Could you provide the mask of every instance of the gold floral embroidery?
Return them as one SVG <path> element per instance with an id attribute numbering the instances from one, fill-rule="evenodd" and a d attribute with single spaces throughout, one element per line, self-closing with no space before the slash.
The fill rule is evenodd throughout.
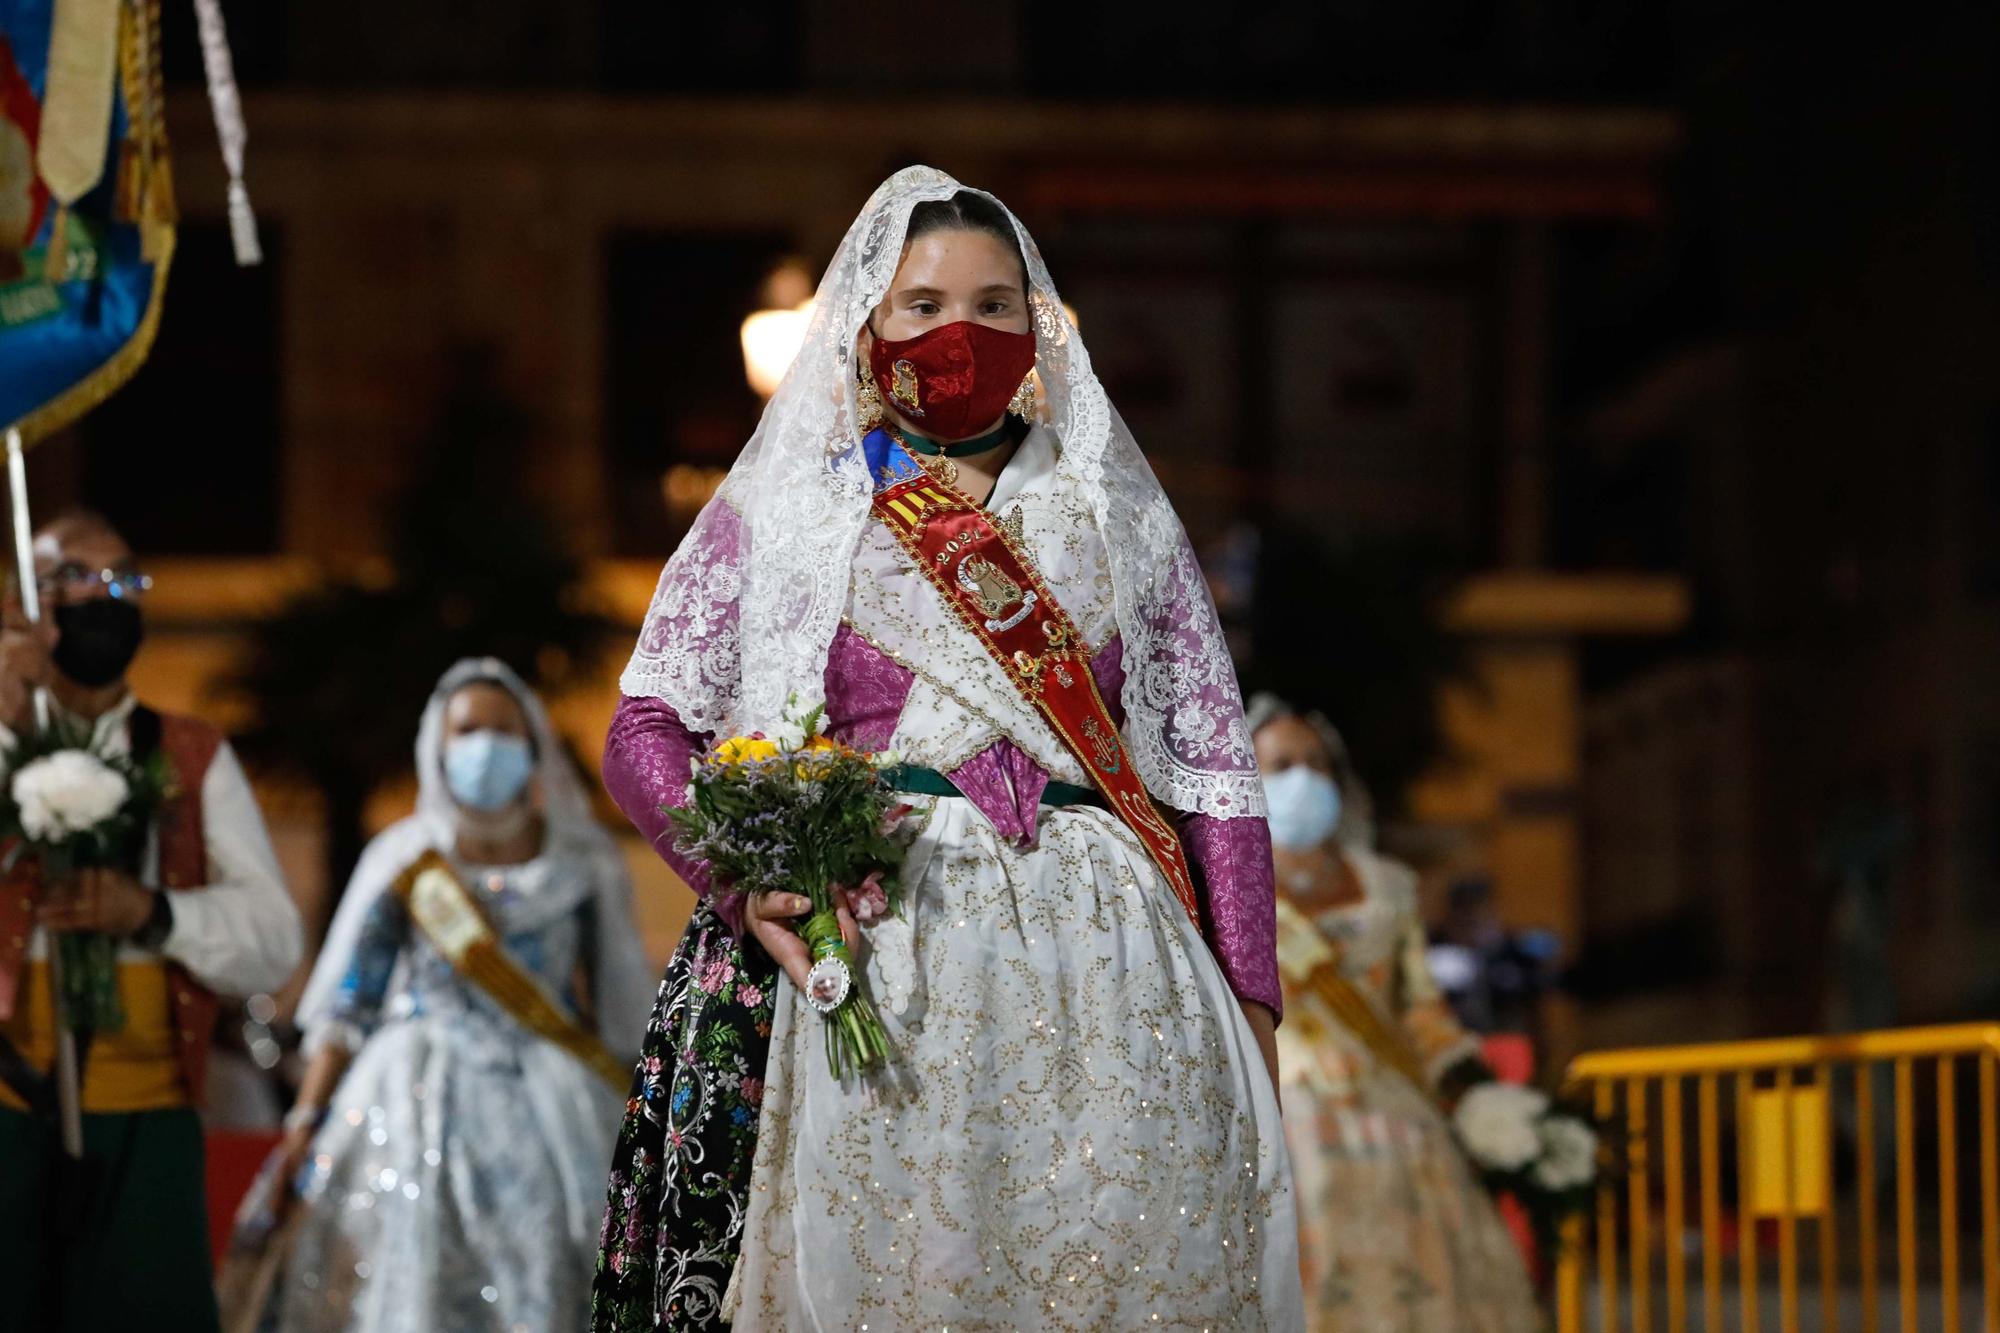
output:
<path id="1" fill-rule="evenodd" d="M 1235 1329 L 1266 1326 L 1295 1275 L 1291 1213 L 1270 1102 L 1225 983 L 1135 838 L 1102 811 L 1065 812 L 1047 819 L 1037 848 L 1009 847 L 961 804 L 943 803 L 906 891 L 917 939 L 919 995 L 897 1026 L 898 1077 L 875 1089 L 840 1088 L 825 1074 L 810 1016 L 783 1002 L 774 1037 L 756 1171 L 773 1188 L 753 1195 L 742 1274 L 746 1306 L 767 1328 L 805 1326 L 805 1311 L 848 1328 Z M 799 1253 L 794 1235 L 829 1237 L 828 1254 Z"/>

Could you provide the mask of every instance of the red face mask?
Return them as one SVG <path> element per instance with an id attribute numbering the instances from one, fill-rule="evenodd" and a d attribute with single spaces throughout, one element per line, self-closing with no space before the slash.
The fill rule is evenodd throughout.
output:
<path id="1" fill-rule="evenodd" d="M 898 342 L 876 338 L 870 356 L 871 369 L 882 398 L 930 439 L 945 442 L 968 438 L 998 421 L 1035 364 L 1036 344 L 1033 332 L 1013 333 L 962 320 Z"/>

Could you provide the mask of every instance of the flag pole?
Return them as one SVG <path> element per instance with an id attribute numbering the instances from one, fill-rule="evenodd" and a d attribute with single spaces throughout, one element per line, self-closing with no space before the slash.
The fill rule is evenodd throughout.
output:
<path id="1" fill-rule="evenodd" d="M 78 1052 L 75 1034 L 64 1018 L 62 952 L 53 939 L 46 941 L 46 958 L 52 994 L 52 1012 L 55 1022 L 56 1055 L 55 1076 L 60 1136 L 64 1152 L 73 1159 L 83 1156 Z M 32 536 L 25 467 L 25 450 L 19 426 L 10 426 L 6 435 L 7 465 L 18 589 L 24 616 L 31 626 L 42 622 L 42 610 L 32 550 Z M 33 690 L 34 724 L 38 733 L 46 731 L 50 722 L 47 688 L 37 683 Z"/>

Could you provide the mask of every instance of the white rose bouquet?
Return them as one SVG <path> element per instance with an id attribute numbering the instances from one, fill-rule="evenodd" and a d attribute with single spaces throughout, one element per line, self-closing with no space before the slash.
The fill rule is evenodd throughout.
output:
<path id="1" fill-rule="evenodd" d="M 1490 1189 L 1515 1195 L 1528 1215 L 1543 1255 L 1553 1255 L 1563 1220 L 1588 1206 L 1599 1178 L 1602 1143 L 1598 1129 L 1587 1117 L 1557 1105 L 1536 1089 L 1486 1081 L 1466 1091 L 1452 1110 L 1452 1124 L 1457 1137 Z"/>
<path id="2" fill-rule="evenodd" d="M 61 881 L 80 868 L 111 866 L 135 868 L 154 814 L 171 791 L 165 756 L 157 754 L 142 762 L 93 747 L 77 728 L 59 724 L 36 736 L 24 737 L 0 756 L 7 777 L 0 787 L 0 868 L 10 871 L 27 859 L 38 863 L 45 883 Z M 100 932 L 70 932 L 56 937 L 63 965 L 62 1020 L 73 1029 L 114 1032 L 124 1025 L 115 972 L 118 940 Z"/>
<path id="3" fill-rule="evenodd" d="M 12 776 L 8 793 L 17 807 L 22 833 L 37 844 L 56 844 L 101 827 L 121 811 L 133 788 L 123 773 L 94 754 L 83 750 L 62 750 L 25 763 Z"/>

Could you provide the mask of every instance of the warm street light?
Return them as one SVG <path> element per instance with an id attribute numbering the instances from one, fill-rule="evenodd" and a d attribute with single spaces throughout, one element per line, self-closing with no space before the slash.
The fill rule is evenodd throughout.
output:
<path id="1" fill-rule="evenodd" d="M 761 292 L 763 307 L 744 320 L 740 334 L 747 380 L 754 391 L 767 400 L 772 396 L 802 345 L 812 312 L 813 280 L 803 261 L 793 257 L 781 261 L 766 278 Z"/>
<path id="2" fill-rule="evenodd" d="M 753 390 L 766 399 L 772 396 L 801 347 L 812 312 L 812 301 L 808 301 L 796 307 L 758 310 L 743 321 L 740 335 L 747 379 Z"/>

